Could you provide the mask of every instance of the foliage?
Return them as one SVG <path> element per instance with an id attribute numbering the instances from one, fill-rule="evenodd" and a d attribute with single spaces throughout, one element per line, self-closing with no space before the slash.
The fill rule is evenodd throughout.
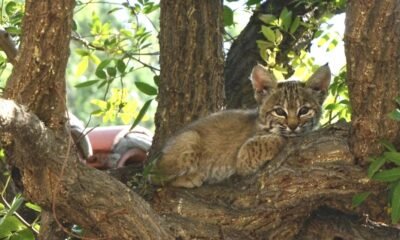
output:
<path id="1" fill-rule="evenodd" d="M 74 108 L 79 106 L 80 110 L 75 112 L 81 119 L 88 119 L 88 112 L 102 119 L 105 124 L 129 124 L 139 113 L 148 95 L 154 96 L 158 88 L 151 82 L 160 74 L 157 66 L 158 46 L 155 44 L 157 29 L 150 18 L 150 14 L 156 14 L 159 7 L 154 1 L 145 0 L 134 3 L 124 2 L 114 3 L 115 7 L 107 10 L 104 5 L 98 5 L 78 2 L 76 7 L 73 40 L 72 46 L 73 52 L 69 68 L 75 70 L 71 75 L 71 80 L 77 91 L 71 91 L 69 98 L 69 105 Z M 150 114 L 144 114 L 144 119 L 150 120 Z M 92 11 L 91 17 L 87 18 L 87 11 Z M 145 84 L 151 87 L 145 88 L 137 87 Z M 92 101 L 86 101 L 88 95 L 92 97 Z M 100 121 L 94 121 L 91 125 L 97 125 Z M 147 18 L 147 24 L 143 23 L 143 18 Z M 136 78 L 141 80 L 131 81 Z M 153 92 L 147 92 L 151 88 Z M 151 127 L 151 123 L 145 126 Z M 146 110 L 150 108 L 147 105 Z"/>
<path id="2" fill-rule="evenodd" d="M 386 149 L 381 156 L 374 157 L 370 158 L 371 162 L 369 166 L 367 174 L 370 179 L 382 182 L 387 183 L 388 187 L 388 201 L 389 211 L 391 218 L 392 224 L 399 223 L 400 219 L 400 152 L 389 142 L 385 141 L 381 141 L 381 143 Z M 369 194 L 365 193 L 361 193 L 356 195 L 353 199 L 353 205 L 357 206 L 365 200 Z M 400 121 L 398 113 L 400 109 L 396 109 L 392 112 L 387 116 L 393 119 L 393 120 Z M 400 98 L 396 98 L 397 103 L 400 103 Z"/>
<path id="3" fill-rule="evenodd" d="M 5 198 L 5 194 L 10 178 L 10 176 L 7 181 L 6 185 L 1 194 L 1 198 L 3 203 L 0 203 L 0 239 L 20 240 L 26 240 L 35 239 L 34 231 L 36 234 L 39 229 L 39 225 L 35 222 L 39 219 L 37 219 L 31 224 L 27 223 L 17 212 L 21 207 L 25 199 L 20 195 L 16 195 L 10 205 Z M 24 206 L 35 211 L 40 213 L 40 207 L 34 204 L 30 203 L 26 203 Z"/>
<path id="4" fill-rule="evenodd" d="M 24 11 L 24 1 L 16 0 L 12 1 L 8 1 L 2 0 L 0 3 L 1 10 L 0 13 L 0 27 L 5 29 L 10 35 L 18 44 L 18 40 L 21 33 L 21 26 L 22 18 Z M 5 54 L 2 51 L 0 54 L 0 89 L 4 87 L 6 80 L 10 74 L 12 66 L 9 64 Z"/>
<path id="5" fill-rule="evenodd" d="M 349 122 L 351 118 L 351 106 L 350 106 L 348 90 L 346 82 L 346 69 L 347 68 L 343 67 L 338 75 L 334 77 L 333 81 L 329 88 L 329 94 L 328 98 L 325 103 L 325 115 L 322 121 L 323 123 L 330 124 L 337 121 L 343 120 Z"/>
<path id="6" fill-rule="evenodd" d="M 294 16 L 293 18 L 293 13 L 286 8 L 284 8 L 281 12 L 279 17 L 269 14 L 262 14 L 259 18 L 265 25 L 261 25 L 261 32 L 265 39 L 266 40 L 257 40 L 257 44 L 260 50 L 260 54 L 262 58 L 267 64 L 268 67 L 271 68 L 275 76 L 279 79 L 284 79 L 284 77 L 287 73 L 287 69 L 281 64 L 277 63 L 276 59 L 277 55 L 280 50 L 280 46 L 284 39 L 284 33 L 286 33 L 285 36 L 294 37 L 293 34 L 298 28 L 300 26 L 301 20 L 299 16 Z M 296 61 L 296 54 L 293 52 L 290 53 L 293 61 Z"/>

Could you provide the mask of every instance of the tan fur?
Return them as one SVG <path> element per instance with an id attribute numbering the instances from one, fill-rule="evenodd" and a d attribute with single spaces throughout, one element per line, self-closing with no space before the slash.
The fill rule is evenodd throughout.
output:
<path id="1" fill-rule="evenodd" d="M 298 135 L 309 132 L 317 126 L 321 113 L 321 106 L 326 94 L 330 79 L 330 72 L 327 66 L 321 67 L 306 83 L 294 82 L 286 82 L 277 84 L 275 78 L 260 65 L 256 65 L 253 70 L 251 78 L 259 108 L 252 110 L 232 110 L 219 112 L 199 120 L 191 124 L 169 140 L 163 148 L 161 157 L 157 160 L 150 176 L 151 182 L 155 184 L 163 184 L 167 183 L 173 186 L 191 188 L 201 186 L 204 182 L 213 183 L 224 180 L 234 174 L 247 175 L 256 172 L 265 162 L 270 160 L 279 153 L 285 142 L 285 137 Z"/>

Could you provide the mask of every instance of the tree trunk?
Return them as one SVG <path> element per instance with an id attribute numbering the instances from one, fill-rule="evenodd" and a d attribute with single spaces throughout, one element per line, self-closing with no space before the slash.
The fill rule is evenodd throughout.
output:
<path id="1" fill-rule="evenodd" d="M 345 45 L 347 64 L 347 77 L 352 114 L 350 145 L 355 157 L 361 164 L 365 164 L 368 156 L 379 154 L 382 148 L 378 141 L 384 139 L 392 141 L 399 135 L 399 124 L 389 118 L 388 114 L 396 108 L 395 98 L 399 96 L 400 78 L 400 4 L 398 0 L 356 0 L 348 2 L 346 20 Z"/>
<path id="2" fill-rule="evenodd" d="M 264 2 L 257 11 L 255 11 L 249 22 L 244 29 L 233 43 L 228 53 L 225 66 L 225 86 L 226 102 L 227 108 L 250 108 L 254 107 L 256 103 L 253 96 L 253 91 L 250 83 L 248 79 L 252 68 L 258 63 L 264 63 L 260 55 L 260 51 L 256 44 L 256 40 L 264 39 L 260 32 L 263 23 L 259 20 L 260 14 L 271 14 L 278 17 L 284 7 L 293 12 L 293 16 L 301 16 L 306 23 L 310 23 L 310 20 L 319 18 L 328 11 L 332 13 L 339 13 L 345 10 L 333 4 L 317 2 L 311 5 L 308 0 L 303 2 L 295 0 L 286 1 L 276 0 L 270 0 Z M 292 75 L 293 71 L 289 65 L 288 52 L 293 51 L 299 54 L 301 49 L 308 49 L 317 29 L 311 28 L 307 28 L 300 26 L 297 31 L 293 33 L 293 35 L 283 32 L 283 41 L 281 44 L 280 51 L 277 56 L 277 64 L 282 64 L 288 68 L 288 75 Z"/>
<path id="3" fill-rule="evenodd" d="M 69 42 L 71 33 L 72 17 L 72 11 L 76 2 L 72 0 L 62 1 L 42 1 L 28 0 L 26 3 L 26 12 L 23 21 L 21 44 L 17 58 L 11 75 L 6 85 L 4 97 L 15 100 L 16 102 L 25 106 L 39 117 L 47 126 L 56 131 L 60 131 L 60 138 L 65 139 L 67 135 L 65 130 L 66 94 L 65 76 L 66 66 L 69 55 Z M 66 9 L 64 12 L 59 9 Z"/>
<path id="4" fill-rule="evenodd" d="M 65 77 L 65 70 L 69 55 L 69 41 L 71 32 L 72 16 L 72 11 L 76 2 L 71 0 L 65 1 L 39 1 L 31 0 L 26 2 L 26 13 L 23 20 L 22 35 L 21 40 L 20 53 L 16 59 L 11 59 L 14 64 L 13 72 L 7 83 L 4 94 L 6 98 L 12 99 L 25 106 L 39 117 L 46 125 L 57 133 L 59 139 L 69 139 L 65 128 L 66 118 L 65 120 L 66 105 L 65 98 L 66 94 Z M 55 227 L 58 225 L 52 219 L 52 214 L 43 209 L 44 223 L 51 225 L 53 227 L 43 226 L 45 234 L 41 233 L 40 239 L 49 239 L 60 234 L 61 229 Z M 17 159 L 21 156 L 18 148 L 8 148 L 7 151 L 8 156 L 13 156 L 13 159 L 9 158 L 9 162 L 13 167 Z M 27 181 L 26 177 L 40 178 L 42 175 L 32 175 L 27 173 L 27 168 L 21 167 L 12 171 L 19 171 L 23 177 L 22 181 Z M 65 9 L 65 11 L 60 11 L 60 9 Z M 14 181 L 19 181 L 19 179 L 14 179 Z"/>
<path id="5" fill-rule="evenodd" d="M 222 1 L 208 0 L 201 1 L 193 0 L 178 0 L 174 1 L 162 0 L 160 4 L 161 11 L 160 16 L 160 61 L 161 71 L 159 87 L 158 106 L 155 118 L 156 131 L 151 152 L 156 152 L 167 138 L 173 133 L 187 124 L 198 118 L 220 110 L 223 104 L 223 66 L 224 62 L 222 48 Z"/>

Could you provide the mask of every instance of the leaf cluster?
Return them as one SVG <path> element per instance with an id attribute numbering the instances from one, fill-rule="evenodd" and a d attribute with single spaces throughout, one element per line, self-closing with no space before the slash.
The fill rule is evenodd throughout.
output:
<path id="1" fill-rule="evenodd" d="M 33 234 L 38 232 L 40 227 L 38 223 L 38 217 L 30 224 L 17 213 L 21 208 L 24 205 L 25 208 L 30 210 L 34 212 L 39 216 L 41 209 L 38 205 L 27 202 L 24 204 L 25 199 L 20 195 L 16 195 L 10 205 L 5 198 L 5 193 L 7 186 L 3 189 L 1 195 L 2 203 L 0 203 L 0 239 L 19 240 L 35 240 L 35 234 Z M 6 185 L 9 183 L 9 178 Z"/>
<path id="2" fill-rule="evenodd" d="M 400 219 L 400 152 L 390 143 L 386 141 L 381 141 L 381 143 L 386 149 L 382 155 L 375 157 L 369 158 L 371 162 L 368 169 L 367 174 L 370 179 L 382 182 L 387 183 L 388 188 L 388 197 L 389 201 L 388 204 L 389 208 L 388 208 L 391 218 L 392 224 L 398 223 Z M 358 194 L 353 197 L 353 205 L 357 206 L 364 202 L 370 194 L 370 192 L 365 192 Z"/>

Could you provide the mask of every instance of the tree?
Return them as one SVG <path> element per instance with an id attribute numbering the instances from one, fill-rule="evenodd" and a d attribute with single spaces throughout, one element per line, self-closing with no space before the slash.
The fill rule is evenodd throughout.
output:
<path id="1" fill-rule="evenodd" d="M 160 21 L 161 25 L 160 40 L 160 61 L 161 69 L 158 101 L 159 103 L 156 116 L 156 132 L 152 152 L 159 149 L 159 147 L 167 137 L 187 123 L 221 109 L 223 102 L 223 85 L 221 84 L 223 77 L 222 27 L 222 2 L 209 0 L 200 2 L 195 0 L 191 1 L 161 1 L 161 10 Z"/>
<path id="2" fill-rule="evenodd" d="M 351 128 L 345 124 L 337 124 L 297 139 L 290 139 L 287 147 L 259 173 L 245 178 L 234 177 L 220 184 L 204 186 L 194 190 L 164 188 L 152 194 L 148 204 L 137 194 L 105 173 L 90 169 L 80 164 L 71 148 L 71 142 L 65 129 L 64 76 L 72 14 L 73 1 L 27 1 L 21 45 L 12 76 L 6 87 L 5 97 L 13 100 L 1 99 L 0 119 L 1 145 L 6 151 L 8 161 L 15 169 L 14 182 L 22 184 L 24 196 L 40 205 L 52 222 L 75 223 L 88 230 L 87 236 L 111 239 L 135 239 L 210 238 L 254 239 L 267 238 L 276 239 L 305 238 L 352 238 L 354 230 L 365 238 L 381 238 L 393 239 L 399 236 L 398 230 L 380 229 L 367 231 L 348 216 L 367 213 L 370 219 L 388 222 L 388 216 L 381 210 L 386 199 L 383 184 L 366 180 L 365 170 L 354 162 L 354 156 L 362 162 L 370 154 L 379 154 L 382 149 L 376 148 L 377 140 L 365 131 L 371 129 L 390 140 L 397 139 L 397 123 L 387 119 L 387 114 L 395 108 L 393 100 L 398 94 L 399 70 L 399 24 L 399 5 L 396 0 L 369 0 L 365 1 L 352 1 L 347 8 L 347 30 L 346 35 L 351 102 L 354 110 Z M 203 19 L 211 1 L 201 7 L 197 1 L 179 5 L 177 16 L 187 7 L 191 11 L 185 11 Z M 351 207 L 351 197 L 362 191 L 373 192 L 364 204 L 357 208 Z M 330 207 L 326 214 L 337 217 L 325 219 L 319 215 L 307 221 L 309 215 L 323 206 Z M 161 76 L 160 99 L 164 88 L 176 81 L 165 82 L 169 77 L 166 70 Z M 339 212 L 345 212 L 352 228 L 343 230 Z M 219 64 L 220 51 L 216 49 L 208 55 L 211 63 Z M 161 52 L 161 67 L 170 66 L 173 58 L 163 57 Z M 160 6 L 166 10 L 178 6 L 178 2 L 170 3 L 163 1 Z M 52 235 L 40 235 L 42 239 L 62 238 L 52 233 L 46 233 Z M 390 122 L 392 131 L 388 131 L 382 126 L 383 122 Z M 371 111 L 382 113 L 377 117 L 366 117 Z M 208 105 L 202 108 L 204 112 L 216 110 Z M 189 121 L 183 117 L 175 126 L 179 126 Z M 183 58 L 185 54 L 177 50 L 171 52 Z M 191 101 L 198 95 L 193 91 L 189 91 Z M 323 226 L 332 222 L 334 231 Z M 195 28 L 192 37 L 198 37 L 199 29 Z M 221 10 L 214 8 L 213 20 Z M 219 97 L 210 106 L 219 106 Z M 182 72 L 178 77 L 184 79 L 186 75 Z M 382 78 L 376 79 L 374 74 L 379 74 Z M 168 35 L 164 31 L 161 40 Z M 364 75 L 369 80 L 365 84 Z M 166 106 L 160 106 L 161 112 Z M 191 119 L 199 116 L 190 115 Z M 365 98 L 370 101 L 361 102 Z"/>

